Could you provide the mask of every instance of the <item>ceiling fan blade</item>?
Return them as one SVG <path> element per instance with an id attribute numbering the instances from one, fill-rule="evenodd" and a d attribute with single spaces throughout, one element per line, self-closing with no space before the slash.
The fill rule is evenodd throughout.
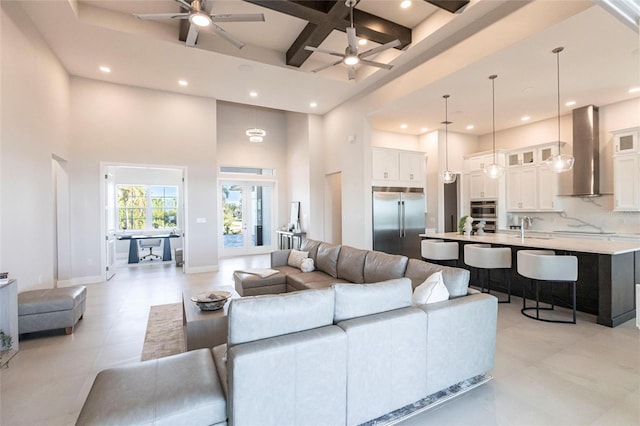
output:
<path id="1" fill-rule="evenodd" d="M 186 46 L 191 47 L 195 47 L 197 38 L 198 36 L 198 26 L 193 24 L 190 24 L 189 29 L 185 43 Z"/>
<path id="2" fill-rule="evenodd" d="M 388 49 L 396 47 L 400 45 L 402 43 L 397 39 L 396 39 L 392 41 L 371 49 L 364 52 L 358 55 L 361 58 L 365 58 L 376 54 Z"/>
<path id="3" fill-rule="evenodd" d="M 348 44 L 351 51 L 353 52 L 357 52 L 357 44 L 356 31 L 354 27 L 347 27 L 346 30 L 348 40 Z"/>
<path id="4" fill-rule="evenodd" d="M 219 14 L 211 15 L 212 22 L 264 22 L 265 20 L 264 15 L 260 13 L 253 13 L 249 14 Z"/>
<path id="5" fill-rule="evenodd" d="M 133 15 L 142 20 L 150 20 L 171 19 L 187 19 L 189 15 L 188 13 L 152 13 L 150 14 L 135 14 Z"/>
<path id="6" fill-rule="evenodd" d="M 393 65 L 386 64 L 378 62 L 366 60 L 367 59 L 360 59 L 360 63 L 364 65 L 372 66 L 389 70 L 393 69 Z"/>
<path id="7" fill-rule="evenodd" d="M 355 80 L 356 78 L 356 68 L 353 66 L 349 66 L 348 69 L 348 80 Z"/>
<path id="8" fill-rule="evenodd" d="M 314 73 L 315 73 L 342 63 L 342 60 L 340 60 L 333 63 L 322 66 L 311 71 Z"/>
<path id="9" fill-rule="evenodd" d="M 328 54 L 334 56 L 338 56 L 344 58 L 344 54 L 342 53 L 332 51 L 324 49 L 314 47 L 310 46 L 305 46 L 305 48 L 303 49 L 310 51 L 315 52 Z"/>
<path id="10" fill-rule="evenodd" d="M 214 23 L 211 23 L 210 28 L 219 35 L 224 38 L 232 44 L 239 49 L 242 49 L 245 45 L 245 44 L 236 38 L 234 37 L 222 28 Z"/>
<path id="11" fill-rule="evenodd" d="M 185 9 L 190 11 L 194 9 L 189 3 L 184 0 L 175 0 L 179 5 L 181 7 Z"/>

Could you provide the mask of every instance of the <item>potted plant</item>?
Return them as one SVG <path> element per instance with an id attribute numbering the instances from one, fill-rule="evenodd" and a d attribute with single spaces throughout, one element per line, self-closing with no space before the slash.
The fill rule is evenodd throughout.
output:
<path id="1" fill-rule="evenodd" d="M 468 215 L 465 215 L 461 217 L 459 221 L 458 228 L 459 234 L 463 234 L 463 229 Z"/>
<path id="2" fill-rule="evenodd" d="M 8 355 L 12 348 L 12 337 L 0 330 L 0 368 L 7 368 L 10 361 L 3 361 L 3 358 Z"/>

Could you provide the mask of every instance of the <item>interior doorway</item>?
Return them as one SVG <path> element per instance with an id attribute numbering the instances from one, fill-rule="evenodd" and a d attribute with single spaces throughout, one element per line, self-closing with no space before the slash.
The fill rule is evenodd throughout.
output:
<path id="1" fill-rule="evenodd" d="M 325 235 L 324 240 L 333 244 L 342 244 L 342 185 L 341 172 L 330 174 L 325 177 L 325 208 L 324 221 Z"/>
<path id="2" fill-rule="evenodd" d="M 184 192 L 186 169 L 172 166 L 101 163 L 102 184 L 101 195 L 103 206 L 101 217 L 101 231 L 105 237 L 102 249 L 102 263 L 105 281 L 111 279 L 119 268 L 156 263 L 173 263 L 175 250 L 186 246 L 187 237 L 184 231 L 185 223 L 186 198 Z M 154 253 L 160 255 L 144 257 L 145 249 L 140 247 L 138 243 L 146 240 L 157 239 L 162 246 L 154 249 Z M 187 262 L 187 252 L 182 257 Z"/>
<path id="3" fill-rule="evenodd" d="M 69 177 L 66 169 L 67 165 L 67 161 L 53 154 L 52 159 L 52 173 L 54 188 L 54 206 L 53 210 L 54 220 L 54 243 L 53 254 L 54 252 L 53 273 L 54 285 L 57 287 L 59 283 L 71 280 L 70 236 L 70 208 L 69 185 Z"/>
<path id="4" fill-rule="evenodd" d="M 458 197 L 460 177 L 458 174 L 455 182 L 451 184 L 444 184 L 444 232 L 457 232 L 458 228 Z"/>
<path id="5" fill-rule="evenodd" d="M 275 183 L 271 181 L 244 181 L 222 180 L 219 189 L 221 194 L 220 211 L 221 223 L 219 227 L 221 236 L 220 241 L 220 257 L 225 257 L 264 253 L 275 250 L 275 230 L 276 226 L 275 207 Z"/>

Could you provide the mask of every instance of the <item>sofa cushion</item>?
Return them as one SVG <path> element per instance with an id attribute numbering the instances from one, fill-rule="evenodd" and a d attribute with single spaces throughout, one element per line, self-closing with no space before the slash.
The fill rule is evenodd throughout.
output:
<path id="1" fill-rule="evenodd" d="M 340 251 L 341 247 L 340 245 L 335 245 L 323 242 L 318 246 L 316 258 L 316 269 L 324 272 L 330 275 L 335 278 L 337 278 L 337 264 Z"/>
<path id="2" fill-rule="evenodd" d="M 426 279 L 434 273 L 442 270 L 443 280 L 451 298 L 466 296 L 468 289 L 470 272 L 466 269 L 443 266 L 415 259 L 410 259 L 404 276 L 410 279 L 414 288 L 421 284 Z"/>
<path id="3" fill-rule="evenodd" d="M 336 284 L 332 286 L 335 293 L 335 311 L 333 321 L 337 322 L 349 319 L 402 308 L 411 306 L 412 302 L 412 295 L 411 280 L 404 278 L 399 278 L 378 283 L 366 284 Z"/>
<path id="4" fill-rule="evenodd" d="M 306 251 L 309 253 L 309 257 L 315 260 L 313 261 L 316 262 L 317 254 L 317 252 L 319 245 L 323 242 L 307 238 L 303 240 L 303 241 L 300 248 L 301 251 Z"/>
<path id="5" fill-rule="evenodd" d="M 435 303 L 447 300 L 449 299 L 449 294 L 447 289 L 443 282 L 442 273 L 439 271 L 429 277 L 421 284 L 415 288 L 412 299 L 414 304 L 418 305 L 423 304 Z"/>
<path id="6" fill-rule="evenodd" d="M 406 256 L 394 255 L 376 251 L 369 251 L 366 256 L 364 268 L 364 282 L 369 283 L 373 283 L 403 277 L 406 269 L 408 259 Z"/>
<path id="7" fill-rule="evenodd" d="M 342 246 L 339 254 L 337 267 L 338 277 L 354 283 L 364 283 L 364 269 L 365 259 L 368 251 L 354 248 L 349 246 Z"/>
<path id="8" fill-rule="evenodd" d="M 308 258 L 309 252 L 292 249 L 290 252 L 287 263 L 288 266 L 291 266 L 296 268 L 301 269 L 301 265 L 303 260 L 307 258 Z"/>
<path id="9" fill-rule="evenodd" d="M 303 259 L 300 266 L 300 270 L 305 273 L 312 272 L 316 269 L 315 268 L 314 260 L 310 258 L 307 258 Z"/>
<path id="10" fill-rule="evenodd" d="M 333 324 L 334 298 L 331 288 L 322 290 L 309 290 L 284 294 L 247 297 L 232 300 L 229 307 L 228 316 L 229 331 L 228 340 L 229 346 L 319 327 Z"/>

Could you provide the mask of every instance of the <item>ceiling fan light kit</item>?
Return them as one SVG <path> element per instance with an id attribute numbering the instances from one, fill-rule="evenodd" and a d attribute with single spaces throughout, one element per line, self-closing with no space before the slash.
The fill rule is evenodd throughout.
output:
<path id="1" fill-rule="evenodd" d="M 556 55 L 557 71 L 557 117 L 558 139 L 558 154 L 549 157 L 544 162 L 551 171 L 555 173 L 561 173 L 569 171 L 572 169 L 575 160 L 573 156 L 564 154 L 561 153 L 560 128 L 560 71 L 559 54 L 565 49 L 562 47 L 557 47 L 551 51 Z"/>
<path id="2" fill-rule="evenodd" d="M 189 19 L 191 23 L 200 27 L 205 27 L 209 26 L 212 22 L 211 19 L 206 13 L 202 12 L 197 12 L 189 14 Z"/>
<path id="3" fill-rule="evenodd" d="M 493 163 L 487 166 L 484 170 L 485 173 L 489 178 L 496 179 L 500 178 L 504 173 L 504 166 L 500 165 L 496 160 L 495 133 L 495 80 L 498 76 L 494 74 L 488 77 L 492 82 L 492 125 L 493 147 Z"/>

